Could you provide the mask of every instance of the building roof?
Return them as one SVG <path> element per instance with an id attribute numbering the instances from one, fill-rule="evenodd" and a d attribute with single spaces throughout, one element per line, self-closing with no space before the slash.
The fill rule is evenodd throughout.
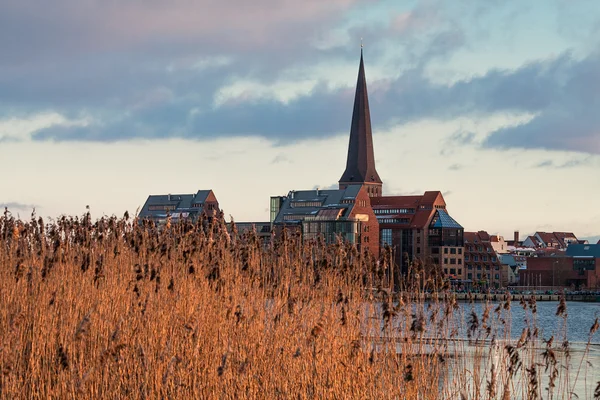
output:
<path id="1" fill-rule="evenodd" d="M 273 223 L 296 222 L 309 218 L 333 220 L 348 217 L 352 211 L 357 197 L 362 187 L 361 185 L 349 185 L 346 189 L 324 190 L 314 189 L 316 190 L 290 191 L 286 196 L 278 214 Z"/>
<path id="2" fill-rule="evenodd" d="M 570 244 L 567 248 L 566 255 L 570 257 L 581 258 L 600 258 L 600 244 Z"/>
<path id="3" fill-rule="evenodd" d="M 440 209 L 445 210 L 446 205 L 441 191 L 428 191 L 421 195 L 397 196 L 391 196 L 373 197 L 370 199 L 372 207 L 377 215 L 378 210 L 403 209 L 404 211 L 411 210 L 415 210 L 411 213 L 403 212 L 396 214 L 388 214 L 389 217 L 393 218 L 397 216 L 403 219 L 409 219 L 407 227 L 421 229 L 428 227 L 436 211 Z"/>
<path id="4" fill-rule="evenodd" d="M 359 68 L 350 133 L 347 162 L 346 168 L 339 182 L 342 183 L 359 183 L 368 182 L 381 184 L 382 182 L 376 170 L 373 146 L 370 114 L 366 81 L 364 67 L 362 49 Z"/>
<path id="5" fill-rule="evenodd" d="M 463 227 L 457 222 L 444 210 L 438 209 L 432 220 L 430 227 L 435 228 L 445 228 L 462 229 Z"/>
<path id="6" fill-rule="evenodd" d="M 194 216 L 199 214 L 203 211 L 205 203 L 212 190 L 200 190 L 195 194 L 176 194 L 154 195 L 149 195 L 138 216 L 141 219 L 147 218 L 162 219 L 170 215 L 176 218 Z"/>

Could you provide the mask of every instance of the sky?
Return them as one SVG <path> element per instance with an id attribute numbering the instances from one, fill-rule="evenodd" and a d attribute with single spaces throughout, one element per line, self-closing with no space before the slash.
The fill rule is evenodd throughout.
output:
<path id="1" fill-rule="evenodd" d="M 201 189 L 213 189 L 227 217 L 240 221 L 268 221 L 269 196 L 286 194 L 291 190 L 335 187 L 344 169 L 362 37 L 377 169 L 384 183 L 384 195 L 421 194 L 427 190 L 441 190 L 451 215 L 469 231 L 482 230 L 510 237 L 515 229 L 526 235 L 536 231 L 573 231 L 579 238 L 600 236 L 600 27 L 600 4 L 595 0 L 414 0 L 410 1 L 376 0 L 226 0 L 55 0 L 47 5 L 37 0 L 0 0 L 0 205 L 27 219 L 34 207 L 40 216 L 83 215 L 88 204 L 94 216 L 133 213 L 142 206 L 149 194 L 193 193 Z"/>

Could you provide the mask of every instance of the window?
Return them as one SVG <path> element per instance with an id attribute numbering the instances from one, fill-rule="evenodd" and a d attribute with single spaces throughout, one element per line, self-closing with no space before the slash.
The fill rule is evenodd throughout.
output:
<path id="1" fill-rule="evenodd" d="M 448 248 L 444 248 L 444 254 L 448 254 Z"/>
<path id="2" fill-rule="evenodd" d="M 469 270 L 472 270 L 472 265 L 470 264 L 466 264 L 466 268 Z"/>
<path id="3" fill-rule="evenodd" d="M 450 264 L 454 265 L 456 264 L 456 260 L 455 258 L 451 258 L 450 260 Z"/>
<path id="4" fill-rule="evenodd" d="M 462 276 L 462 269 L 458 269 L 458 275 Z"/>
<path id="5" fill-rule="evenodd" d="M 499 270 L 499 266 L 497 264 L 495 267 L 496 272 L 497 271 Z"/>
<path id="6" fill-rule="evenodd" d="M 392 229 L 382 229 L 380 239 L 382 247 L 383 246 L 387 244 L 388 245 L 392 245 Z"/>
<path id="7" fill-rule="evenodd" d="M 431 254 L 439 254 L 439 247 L 434 247 L 432 248 L 431 249 Z"/>
<path id="8" fill-rule="evenodd" d="M 448 264 L 448 258 L 444 258 L 444 264 Z"/>
<path id="9" fill-rule="evenodd" d="M 491 261 L 494 262 L 498 261 L 496 260 L 498 259 L 494 256 L 495 257 L 491 257 Z"/>
<path id="10" fill-rule="evenodd" d="M 439 258 L 435 257 L 434 259 L 433 257 L 433 263 L 437 265 L 439 265 Z"/>
<path id="11" fill-rule="evenodd" d="M 365 232 L 369 232 L 370 228 L 367 224 L 366 226 L 365 224 L 364 229 L 363 231 Z"/>
<path id="12" fill-rule="evenodd" d="M 483 249 L 483 247 L 482 246 L 478 246 L 478 251 L 480 251 L 480 253 Z"/>
<path id="13" fill-rule="evenodd" d="M 416 248 L 416 253 L 419 254 L 420 254 L 421 250 L 421 248 L 419 247 Z"/>
<path id="14" fill-rule="evenodd" d="M 473 261 L 477 262 L 479 261 L 479 257 L 478 255 L 474 255 L 473 257 Z"/>
<path id="15" fill-rule="evenodd" d="M 465 254 L 464 259 L 465 261 L 469 261 L 469 255 L 467 254 Z"/>
<path id="16" fill-rule="evenodd" d="M 472 279 L 472 273 L 468 273 L 467 276 L 468 279 Z"/>
<path id="17" fill-rule="evenodd" d="M 488 258 L 488 257 L 484 255 L 483 257 L 482 255 L 482 260 L 483 262 L 487 262 Z"/>
<path id="18" fill-rule="evenodd" d="M 451 248 L 450 250 L 450 254 L 456 254 L 456 248 Z"/>
<path id="19" fill-rule="evenodd" d="M 478 280 L 479 279 L 481 279 L 481 275 L 479 272 L 477 275 Z"/>
<path id="20" fill-rule="evenodd" d="M 495 274 L 495 279 L 498 280 L 499 278 L 499 274 Z"/>
<path id="21" fill-rule="evenodd" d="M 458 253 L 459 255 L 462 254 L 463 250 L 462 248 L 458 248 Z"/>
<path id="22" fill-rule="evenodd" d="M 444 273 L 447 274 L 448 273 L 448 269 L 446 268 L 444 268 Z"/>
<path id="23" fill-rule="evenodd" d="M 292 208 L 305 207 L 320 207 L 322 203 L 319 201 L 296 201 L 290 203 L 290 207 Z"/>
<path id="24" fill-rule="evenodd" d="M 450 269 L 450 274 L 452 275 L 456 275 L 456 270 L 453 268 Z"/>
<path id="25" fill-rule="evenodd" d="M 482 270 L 481 265 L 477 265 L 477 270 L 481 270 L 481 268 Z"/>
<path id="26" fill-rule="evenodd" d="M 462 263 L 462 259 L 458 259 L 457 262 L 460 266 Z"/>
<path id="27" fill-rule="evenodd" d="M 421 240 L 421 237 L 419 236 L 417 236 L 416 241 L 417 244 L 420 244 Z"/>

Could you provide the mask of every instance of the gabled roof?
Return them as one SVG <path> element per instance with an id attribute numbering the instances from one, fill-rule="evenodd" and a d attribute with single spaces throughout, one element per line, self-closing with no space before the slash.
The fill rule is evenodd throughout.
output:
<path id="1" fill-rule="evenodd" d="M 201 190 L 194 194 L 176 194 L 154 195 L 149 195 L 138 216 L 140 218 L 156 218 L 160 219 L 165 218 L 169 215 L 180 214 L 196 215 L 202 212 L 205 203 L 212 190 Z"/>
<path id="2" fill-rule="evenodd" d="M 431 222 L 430 227 L 433 228 L 443 228 L 462 229 L 463 227 L 457 222 L 444 210 L 438 209 Z"/>
<path id="3" fill-rule="evenodd" d="M 354 206 L 354 203 L 362 187 L 361 185 L 349 185 L 346 189 L 326 190 L 318 190 L 290 191 L 284 201 L 273 223 L 277 223 L 299 221 L 309 218 L 337 219 L 349 216 Z"/>
<path id="4" fill-rule="evenodd" d="M 373 197 L 370 199 L 373 210 L 380 210 L 400 208 L 409 209 L 414 209 L 414 213 L 404 213 L 400 216 L 404 219 L 411 219 L 407 227 L 414 228 L 425 229 L 429 224 L 435 214 L 436 210 L 440 209 L 445 210 L 446 204 L 440 191 L 428 191 L 421 195 L 395 196 L 389 196 Z"/>
<path id="5" fill-rule="evenodd" d="M 354 104 L 351 126 L 346 169 L 340 179 L 339 183 L 359 183 L 368 182 L 381 184 L 382 182 L 376 170 L 373 146 L 370 115 L 366 80 L 365 75 L 362 51 L 361 49 L 361 55 Z"/>
<path id="6" fill-rule="evenodd" d="M 577 244 L 572 244 L 567 247 L 566 255 L 570 257 L 581 258 L 600 258 L 600 244 L 589 244 L 585 245 Z"/>

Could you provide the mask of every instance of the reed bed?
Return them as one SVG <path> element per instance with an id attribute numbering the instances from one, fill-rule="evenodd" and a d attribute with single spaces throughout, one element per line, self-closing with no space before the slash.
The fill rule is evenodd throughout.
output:
<path id="1" fill-rule="evenodd" d="M 572 398 L 576 383 L 585 381 L 585 393 L 578 393 L 579 398 L 600 398 L 600 385 L 592 380 L 585 355 L 573 364 L 566 336 L 546 339 L 537 337 L 535 302 L 487 304 L 482 313 L 461 311 L 441 274 L 419 262 L 414 263 L 400 293 L 393 295 L 385 286 L 390 253 L 385 250 L 379 260 L 346 243 L 303 242 L 298 235 L 286 233 L 265 247 L 255 232 L 238 233 L 233 222 L 229 231 L 221 218 L 171 224 L 160 230 L 148 222 L 130 218 L 104 217 L 93 221 L 90 214 L 45 222 L 34 214 L 29 221 L 14 219 L 7 209 L 0 220 L 0 399 L 125 398 L 129 399 L 184 398 L 209 399 L 267 398 L 406 399 L 455 399 Z M 517 339 L 510 333 L 510 307 L 523 307 L 528 310 L 527 327 Z M 423 302 L 417 294 L 425 289 L 440 294 L 444 300 Z M 566 324 L 566 305 L 563 299 L 557 310 L 557 323 Z M 598 320 L 590 322 L 590 341 L 598 326 Z"/>

